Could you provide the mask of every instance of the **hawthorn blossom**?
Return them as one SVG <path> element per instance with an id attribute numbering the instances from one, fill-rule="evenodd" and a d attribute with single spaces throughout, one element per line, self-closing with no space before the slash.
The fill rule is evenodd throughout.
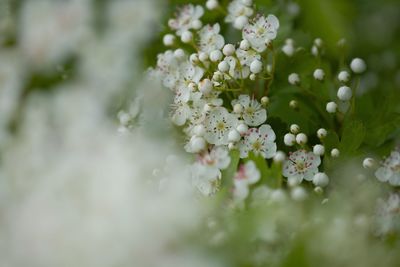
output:
<path id="1" fill-rule="evenodd" d="M 240 158 L 244 158 L 248 157 L 249 152 L 252 152 L 265 158 L 271 158 L 275 155 L 277 148 L 275 141 L 276 136 L 269 124 L 265 124 L 258 128 L 251 128 L 245 133 L 244 138 L 239 143 Z"/>
<path id="2" fill-rule="evenodd" d="M 192 165 L 192 180 L 194 184 L 199 190 L 199 191 L 205 195 L 210 195 L 215 193 L 218 189 L 219 182 L 221 178 L 221 171 L 227 168 L 230 163 L 230 159 L 229 155 L 228 150 L 222 147 L 214 147 L 211 151 L 202 153 L 198 155 L 197 161 Z"/>
<path id="3" fill-rule="evenodd" d="M 225 57 L 224 61 L 228 63 L 229 67 L 229 68 L 228 72 L 230 77 L 227 78 L 241 79 L 244 79 L 248 77 L 250 73 L 250 68 L 247 66 L 240 66 L 240 65 L 236 58 L 232 56 L 227 56 L 229 57 Z"/>
<path id="4" fill-rule="evenodd" d="M 184 61 L 179 67 L 180 78 L 176 83 L 175 92 L 176 94 L 175 99 L 180 101 L 187 102 L 189 101 L 191 91 L 188 84 L 193 83 L 198 84 L 201 78 L 203 77 L 204 71 L 203 69 L 197 66 L 193 66 L 189 61 Z"/>
<path id="5" fill-rule="evenodd" d="M 218 145 L 227 145 L 229 141 L 228 140 L 228 136 L 230 131 L 236 126 L 237 122 L 237 118 L 232 114 L 228 112 L 225 108 L 221 107 L 216 107 L 211 110 L 206 116 L 204 123 L 206 129 L 205 138 L 208 143 Z"/>
<path id="6" fill-rule="evenodd" d="M 257 100 L 253 99 L 255 98 L 250 99 L 250 96 L 246 95 L 240 95 L 237 100 L 233 100 L 232 102 L 232 106 L 239 104 L 243 107 L 243 111 L 241 115 L 245 123 L 250 126 L 257 126 L 265 122 L 267 118 L 267 113 L 266 111 Z"/>
<path id="7" fill-rule="evenodd" d="M 390 156 L 388 157 L 381 163 L 383 165 L 375 171 L 375 175 L 379 181 L 384 182 L 390 182 L 388 183 L 394 186 L 399 186 L 400 184 L 400 150 L 399 148 L 391 152 Z"/>
<path id="8" fill-rule="evenodd" d="M 186 102 L 180 101 L 178 101 L 172 105 L 172 111 L 171 118 L 172 122 L 178 126 L 180 126 L 184 125 L 191 115 L 191 110 L 189 106 Z"/>
<path id="9" fill-rule="evenodd" d="M 171 89 L 175 86 L 179 78 L 179 63 L 177 59 L 174 55 L 173 51 L 169 50 L 168 50 L 162 54 L 158 54 L 157 59 L 157 64 L 156 69 L 158 74 L 159 73 L 160 74 L 163 85 L 168 88 Z"/>
<path id="10" fill-rule="evenodd" d="M 240 64 L 243 66 L 249 66 L 250 68 L 251 63 L 255 60 L 261 60 L 261 55 L 256 51 L 252 49 L 244 50 L 239 48 L 239 49 L 236 50 L 236 55 L 239 60 Z"/>
<path id="11" fill-rule="evenodd" d="M 254 162 L 253 161 L 249 161 L 244 164 L 240 165 L 238 170 L 234 177 L 234 197 L 239 200 L 244 200 L 249 194 L 249 189 L 250 185 L 257 183 L 259 180 L 261 175 Z"/>
<path id="12" fill-rule="evenodd" d="M 177 35 L 181 36 L 183 32 L 187 31 L 193 28 L 193 22 L 198 20 L 203 16 L 204 12 L 204 10 L 202 6 L 198 5 L 195 6 L 191 4 L 190 4 L 183 6 L 179 11 L 175 18 L 169 20 L 168 24 L 171 29 L 175 30 Z"/>
<path id="13" fill-rule="evenodd" d="M 243 29 L 242 33 L 243 39 L 248 40 L 252 48 L 258 52 L 263 52 L 266 48 L 267 44 L 272 40 L 276 38 L 278 27 L 279 29 L 279 20 L 273 15 L 268 15 L 266 19 L 264 16 L 257 16 L 253 22 L 246 25 Z"/>
<path id="14" fill-rule="evenodd" d="M 316 155 L 312 152 L 308 152 L 303 149 L 301 149 L 294 152 L 290 152 L 287 160 L 283 164 L 283 176 L 292 179 L 297 179 L 299 183 L 304 179 L 308 181 L 312 181 L 315 174 L 318 173 L 318 166 L 320 165 L 321 161 L 320 157 Z"/>
<path id="15" fill-rule="evenodd" d="M 225 18 L 225 22 L 232 23 L 234 23 L 236 19 L 242 16 L 249 17 L 253 15 L 253 9 L 244 4 L 242 0 L 234 0 L 230 2 L 228 8 L 228 14 Z"/>
<path id="16" fill-rule="evenodd" d="M 204 26 L 198 33 L 200 38 L 199 45 L 200 51 L 204 52 L 208 54 L 215 50 L 221 50 L 225 43 L 224 37 L 223 36 L 219 34 L 220 30 L 220 25 L 217 23 L 213 25 L 214 26 L 208 25 Z"/>

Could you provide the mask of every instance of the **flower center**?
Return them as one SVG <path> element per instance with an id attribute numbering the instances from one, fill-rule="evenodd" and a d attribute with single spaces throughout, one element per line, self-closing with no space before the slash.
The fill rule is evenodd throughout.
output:
<path id="1" fill-rule="evenodd" d="M 261 143 L 259 141 L 255 141 L 252 146 L 254 147 L 252 148 L 256 151 L 259 151 L 261 148 Z"/>

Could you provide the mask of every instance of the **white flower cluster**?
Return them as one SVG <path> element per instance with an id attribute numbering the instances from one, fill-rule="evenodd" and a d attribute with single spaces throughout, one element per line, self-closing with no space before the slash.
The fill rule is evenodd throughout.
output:
<path id="1" fill-rule="evenodd" d="M 265 158 L 273 158 L 276 152 L 275 134 L 270 125 L 266 124 L 267 112 L 265 108 L 268 99 L 264 97 L 261 104 L 252 93 L 244 94 L 249 83 L 253 83 L 257 76 L 263 77 L 266 73 L 265 62 L 262 62 L 262 53 L 266 51 L 272 41 L 276 38 L 279 25 L 278 19 L 273 15 L 264 16 L 258 15 L 253 16 L 252 1 L 234 0 L 229 5 L 225 22 L 232 23 L 234 27 L 242 31 L 242 39 L 235 43 L 226 43 L 219 23 L 203 25 L 201 19 L 204 13 L 203 6 L 190 4 L 179 9 L 175 17 L 169 20 L 168 24 L 172 32 L 165 35 L 163 39 L 165 45 L 179 47 L 174 50 L 168 50 L 158 55 L 156 68 L 149 73 L 161 80 L 163 85 L 174 92 L 174 99 L 171 116 L 172 122 L 178 126 L 182 126 L 187 138 L 185 150 L 198 155 L 193 167 L 195 184 L 204 194 L 212 194 L 217 188 L 221 175 L 220 171 L 229 165 L 228 149 L 239 149 L 241 158 L 245 158 L 252 152 Z M 208 0 L 206 7 L 212 10 L 217 8 L 218 4 Z"/>
<path id="2" fill-rule="evenodd" d="M 383 182 L 387 182 L 392 185 L 395 186 L 399 186 L 400 184 L 400 148 L 395 149 L 397 150 L 392 151 L 389 157 L 388 157 L 381 163 L 381 167 L 380 167 L 376 170 L 375 175 L 379 181 Z"/>

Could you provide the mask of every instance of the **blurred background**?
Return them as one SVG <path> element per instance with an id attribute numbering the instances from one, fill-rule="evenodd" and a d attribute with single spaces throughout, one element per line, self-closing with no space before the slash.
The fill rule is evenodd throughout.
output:
<path id="1" fill-rule="evenodd" d="M 221 212 L 221 200 L 203 200 L 193 193 L 188 181 L 187 158 L 182 153 L 182 141 L 176 138 L 174 129 L 167 121 L 171 94 L 156 83 L 143 79 L 143 72 L 156 63 L 157 54 L 163 51 L 162 36 L 169 31 L 165 24 L 178 5 L 187 4 L 185 0 L 53 0 L 0 0 L 0 266 L 131 266 L 145 267 L 162 266 L 265 266 L 266 262 L 280 266 L 399 266 L 397 234 L 393 234 L 382 243 L 374 243 L 365 219 L 371 217 L 369 212 L 378 193 L 374 185 L 340 185 L 344 174 L 355 176 L 352 171 L 337 170 L 338 188 L 344 188 L 343 194 L 337 194 L 335 204 L 324 209 L 314 203 L 274 205 L 242 213 Z M 361 82 L 357 117 L 365 123 L 370 134 L 363 149 L 384 156 L 393 148 L 399 133 L 400 95 L 400 3 L 395 0 L 370 1 L 322 0 L 284 1 L 254 0 L 256 7 L 265 14 L 272 13 L 279 17 L 281 25 L 276 44 L 280 45 L 288 38 L 293 38 L 297 44 L 309 50 L 315 38 L 320 37 L 326 45 L 325 58 L 335 74 L 354 57 L 366 59 L 368 70 Z M 315 63 L 301 57 L 293 62 L 282 60 L 279 66 L 281 73 L 274 84 L 277 92 L 270 97 L 285 104 L 271 105 L 270 113 L 287 124 L 294 119 L 303 124 L 306 131 L 313 132 L 317 126 L 306 111 L 304 118 L 283 109 L 292 95 L 286 95 L 288 72 L 301 69 L 305 71 L 315 68 Z M 118 111 L 128 109 L 133 120 L 140 120 L 141 124 L 130 136 L 118 133 Z M 234 40 L 241 35 L 225 25 L 221 29 L 228 40 Z M 204 16 L 204 22 L 220 19 L 219 13 Z M 204 5 L 204 1 L 194 0 L 190 2 Z M 230 1 L 220 0 L 222 6 Z"/>

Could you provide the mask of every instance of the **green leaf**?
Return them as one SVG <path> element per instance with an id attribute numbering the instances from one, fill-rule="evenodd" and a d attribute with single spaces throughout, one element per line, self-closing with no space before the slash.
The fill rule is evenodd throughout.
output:
<path id="1" fill-rule="evenodd" d="M 224 171 L 223 169 L 221 173 L 222 175 L 222 186 L 228 188 L 232 186 L 233 182 L 233 178 L 238 168 L 238 166 L 240 159 L 240 155 L 239 151 L 234 149 L 229 152 L 231 160 L 229 165 Z"/>
<path id="2" fill-rule="evenodd" d="M 342 136 L 339 148 L 341 152 L 342 153 L 346 155 L 354 155 L 356 151 L 360 146 L 362 144 L 366 134 L 366 130 L 364 124 L 361 122 L 357 120 L 352 120 L 344 124 Z"/>
<path id="3" fill-rule="evenodd" d="M 282 178 L 281 171 L 281 166 L 282 165 L 273 163 L 269 168 L 267 161 L 260 155 L 255 155 L 254 153 L 250 153 L 248 158 L 244 161 L 253 161 L 260 172 L 261 176 L 260 182 L 261 184 L 265 184 L 270 187 L 273 188 L 279 188 L 281 185 Z"/>

